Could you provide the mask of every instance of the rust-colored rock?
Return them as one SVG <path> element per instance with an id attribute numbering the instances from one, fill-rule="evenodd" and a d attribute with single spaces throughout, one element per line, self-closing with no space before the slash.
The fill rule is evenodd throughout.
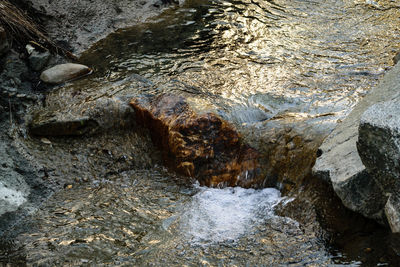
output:
<path id="1" fill-rule="evenodd" d="M 171 94 L 165 94 L 152 98 L 133 99 L 130 103 L 135 110 L 137 122 L 150 130 L 153 141 L 162 151 L 165 164 L 178 173 L 197 179 L 201 185 L 214 186 L 237 186 L 249 187 L 261 184 L 262 177 L 258 162 L 259 154 L 256 150 L 243 143 L 239 135 L 233 126 L 212 113 L 198 114 L 193 111 L 182 97 Z"/>

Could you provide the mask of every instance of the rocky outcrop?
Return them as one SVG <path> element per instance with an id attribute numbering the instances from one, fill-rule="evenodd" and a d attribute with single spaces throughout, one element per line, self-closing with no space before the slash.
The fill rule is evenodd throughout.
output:
<path id="1" fill-rule="evenodd" d="M 365 111 L 361 118 L 359 129 L 359 136 L 357 144 L 359 155 L 369 174 L 375 181 L 383 193 L 382 199 L 390 197 L 385 206 L 385 214 L 393 232 L 400 232 L 400 204 L 399 200 L 400 194 L 400 105 L 400 98 L 398 97 L 390 101 L 378 103 L 372 106 Z"/>
<path id="2" fill-rule="evenodd" d="M 63 64 L 57 65 L 46 70 L 41 73 L 40 78 L 43 82 L 53 84 L 59 84 L 88 74 L 92 71 L 91 70 L 90 68 L 82 64 L 66 63 L 67 64 Z"/>
<path id="3" fill-rule="evenodd" d="M 137 122 L 149 128 L 153 141 L 162 151 L 165 164 L 174 171 L 187 176 L 196 178 L 202 185 L 213 186 L 240 186 L 247 187 L 260 185 L 262 175 L 258 162 L 259 153 L 254 149 L 243 143 L 240 136 L 236 131 L 233 126 L 212 113 L 199 114 L 193 111 L 183 97 L 170 94 L 164 94 L 158 97 L 133 99 L 130 104 L 134 108 Z"/>
<path id="4" fill-rule="evenodd" d="M 319 177 L 326 180 L 331 183 L 336 193 L 342 201 L 344 205 L 352 210 L 360 213 L 367 217 L 375 219 L 380 222 L 386 221 L 385 210 L 385 206 L 387 201 L 387 197 L 381 187 L 368 169 L 364 164 L 357 149 L 357 140 L 359 140 L 359 124 L 364 112 L 371 106 L 379 102 L 390 100 L 400 91 L 400 65 L 396 65 L 392 70 L 387 73 L 379 85 L 375 88 L 359 103 L 345 120 L 335 128 L 335 130 L 328 136 L 319 149 L 318 153 L 318 157 L 312 172 Z"/>

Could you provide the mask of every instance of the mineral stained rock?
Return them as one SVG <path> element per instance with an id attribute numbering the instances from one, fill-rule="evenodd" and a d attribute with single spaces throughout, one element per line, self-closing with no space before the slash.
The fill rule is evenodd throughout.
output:
<path id="1" fill-rule="evenodd" d="M 241 138 L 232 125 L 212 113 L 199 114 L 193 111 L 183 97 L 171 94 L 164 94 L 156 97 L 133 99 L 130 103 L 135 111 L 137 123 L 143 125 L 149 129 L 154 143 L 162 150 L 163 160 L 168 167 L 178 173 L 197 179 L 201 185 L 214 186 L 230 186 L 255 187 L 261 184 L 262 176 L 258 161 L 259 152 L 242 142 Z"/>
<path id="2" fill-rule="evenodd" d="M 79 77 L 90 73 L 91 69 L 88 67 L 84 65 L 71 63 L 65 63 L 67 64 L 63 64 L 57 65 L 42 72 L 40 78 L 43 82 L 51 84 L 59 84 L 65 82 L 69 80 L 74 79 Z"/>

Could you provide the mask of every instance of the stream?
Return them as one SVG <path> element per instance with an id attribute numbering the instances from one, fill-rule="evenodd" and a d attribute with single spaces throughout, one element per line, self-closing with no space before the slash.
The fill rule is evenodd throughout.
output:
<path id="1" fill-rule="evenodd" d="M 83 138 L 49 137 L 50 145 L 44 145 L 38 138 L 26 136 L 18 141 L 18 146 L 41 164 L 48 166 L 47 172 L 65 183 L 64 190 L 55 193 L 15 230 L 15 234 L 7 244 L 7 256 L 13 263 L 42 266 L 78 265 L 175 266 L 358 266 L 364 264 L 387 266 L 396 262 L 396 245 L 386 243 L 386 233 L 379 227 L 352 214 L 342 219 L 356 218 L 362 227 L 354 229 L 346 241 L 354 246 L 333 246 L 326 238 L 331 232 L 320 225 L 318 206 L 298 207 L 297 216 L 284 207 L 296 205 L 296 197 L 309 173 L 317 148 L 323 139 L 334 127 L 381 78 L 392 65 L 392 59 L 400 44 L 400 6 L 397 1 L 331 0 L 241 0 L 229 1 L 187 0 L 179 5 L 168 8 L 159 16 L 145 23 L 116 31 L 94 45 L 81 56 L 79 61 L 94 68 L 94 74 L 56 89 L 47 99 L 72 104 L 106 96 L 127 99 L 146 94 L 155 95 L 168 92 L 184 95 L 194 110 L 202 112 L 213 112 L 235 125 L 246 141 L 262 153 L 264 163 L 270 171 L 263 188 L 209 188 L 200 186 L 197 182 L 168 172 L 162 165 L 160 153 L 153 145 L 145 129 L 121 129 Z"/>

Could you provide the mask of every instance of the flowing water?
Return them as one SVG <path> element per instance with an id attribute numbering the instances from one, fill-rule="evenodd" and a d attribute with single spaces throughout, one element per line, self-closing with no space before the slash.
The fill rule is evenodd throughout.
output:
<path id="1" fill-rule="evenodd" d="M 146 23 L 118 31 L 98 43 L 82 55 L 81 61 L 95 68 L 96 75 L 73 83 L 60 90 L 72 90 L 76 101 L 90 97 L 114 96 L 118 97 L 173 92 L 185 95 L 195 109 L 213 111 L 236 125 L 250 142 L 261 149 L 270 129 L 282 127 L 287 134 L 287 123 L 303 135 L 315 134 L 308 142 L 317 144 L 329 132 L 338 120 L 342 119 L 381 77 L 392 64 L 391 60 L 400 43 L 400 5 L 395 1 L 331 0 L 249 0 L 227 1 L 187 0 L 179 6 L 169 8 L 160 16 Z M 274 212 L 278 205 L 284 206 L 294 199 L 281 196 L 277 189 L 204 188 L 169 173 L 160 166 L 160 159 L 145 134 L 127 133 L 124 137 L 109 136 L 103 137 L 104 144 L 90 137 L 86 140 L 64 139 L 52 139 L 54 172 L 64 176 L 81 175 L 67 168 L 87 170 L 89 177 L 53 195 L 30 219 L 25 222 L 8 253 L 18 262 L 48 265 L 106 265 L 193 266 L 323 266 L 336 264 L 358 265 L 366 258 L 358 257 L 346 258 L 345 252 L 331 249 L 317 230 L 306 229 L 298 222 L 283 215 L 279 216 Z M 26 145 L 33 151 L 43 151 L 43 146 L 38 139 Z M 373 258 L 369 263 L 385 265 L 385 259 Z M 105 157 L 110 157 L 112 164 L 104 165 Z M 121 161 L 129 163 L 119 170 Z M 58 168 L 67 169 L 63 175 Z M 149 147 L 135 150 L 139 146 Z"/>
<path id="2" fill-rule="evenodd" d="M 368 4 L 363 1 L 197 1 L 189 0 L 180 8 L 172 9 L 150 23 L 119 31 L 93 47 L 80 60 L 95 67 L 100 75 L 115 79 L 134 73 L 140 74 L 156 85 L 159 91 L 177 90 L 186 91 L 195 99 L 194 105 L 213 110 L 229 120 L 240 123 L 253 123 L 267 120 L 279 115 L 289 114 L 300 119 L 329 115 L 334 119 L 343 117 L 381 76 L 389 65 L 399 36 L 398 23 L 398 5 L 393 1 L 382 1 L 382 7 Z"/>

